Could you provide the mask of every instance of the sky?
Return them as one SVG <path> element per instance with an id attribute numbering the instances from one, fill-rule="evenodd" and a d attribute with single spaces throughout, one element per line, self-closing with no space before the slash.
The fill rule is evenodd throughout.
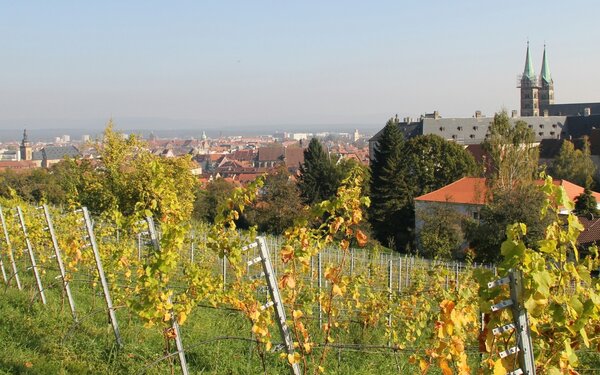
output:
<path id="1" fill-rule="evenodd" d="M 529 39 L 536 74 L 541 66 L 543 48 L 546 43 L 557 103 L 600 101 L 599 50 L 598 46 L 600 1 L 457 1 L 354 1 L 350 0 L 254 1 L 110 1 L 0 1 L 0 129 L 102 128 L 110 117 L 121 128 L 191 129 L 210 128 L 237 130 L 267 127 L 301 130 L 309 126 L 381 127 L 393 115 L 416 117 L 438 110 L 443 117 L 471 117 L 477 109 L 489 116 L 502 109 L 518 109 L 517 75 L 523 71 L 526 45 Z"/>

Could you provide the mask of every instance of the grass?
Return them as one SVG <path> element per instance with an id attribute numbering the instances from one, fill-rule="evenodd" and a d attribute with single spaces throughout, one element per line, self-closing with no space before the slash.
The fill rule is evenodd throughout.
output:
<path id="1" fill-rule="evenodd" d="M 87 286 L 71 284 L 80 322 L 74 323 L 61 290 L 56 287 L 46 290 L 48 305 L 43 305 L 35 296 L 32 277 L 22 277 L 25 288 L 21 291 L 11 287 L 0 288 L 0 341 L 3 347 L 0 351 L 0 374 L 159 374 L 180 373 L 177 356 L 173 356 L 173 367 L 164 359 L 165 343 L 161 332 L 156 328 L 145 328 L 139 320 L 124 309 L 116 310 L 124 347 L 118 348 L 103 304 L 104 300 Z M 256 374 L 263 373 L 262 361 L 250 336 L 250 324 L 239 312 L 200 307 L 195 310 L 181 330 L 188 364 L 192 374 Z M 398 366 L 387 351 L 358 352 L 332 349 L 328 355 L 327 368 L 330 374 L 369 374 L 373 373 L 386 374 L 398 373 Z M 268 353 L 265 358 L 266 373 L 271 374 L 288 374 L 288 369 L 278 353 Z M 380 336 L 379 332 L 354 332 L 355 337 L 346 337 L 344 342 L 363 341 L 373 341 Z M 401 363 L 406 364 L 406 358 L 400 358 Z"/>

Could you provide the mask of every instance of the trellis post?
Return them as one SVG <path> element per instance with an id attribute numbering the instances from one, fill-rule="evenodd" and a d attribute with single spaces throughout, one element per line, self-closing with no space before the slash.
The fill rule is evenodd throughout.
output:
<path id="1" fill-rule="evenodd" d="M 37 288 L 42 302 L 44 305 L 47 303 L 41 279 L 37 265 L 32 245 L 27 232 L 25 223 L 23 215 L 21 208 L 17 205 L 17 215 L 19 218 L 21 227 L 24 237 L 27 248 L 24 250 L 28 253 L 35 279 Z"/>

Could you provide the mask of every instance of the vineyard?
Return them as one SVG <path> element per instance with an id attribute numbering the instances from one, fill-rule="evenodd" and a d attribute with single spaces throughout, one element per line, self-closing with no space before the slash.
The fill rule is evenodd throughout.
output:
<path id="1" fill-rule="evenodd" d="M 548 197 L 545 215 L 556 215 L 538 252 L 525 247 L 526 226 L 517 224 L 508 229 L 508 239 L 501 248 L 504 261 L 496 265 L 434 261 L 363 249 L 367 239 L 359 227 L 367 200 L 360 196 L 359 175 L 348 178 L 335 199 L 319 204 L 314 215 L 323 218 L 320 225 L 300 224 L 288 230 L 283 238 L 262 237 L 251 231 L 239 231 L 235 223 L 245 205 L 254 200 L 261 183 L 236 190 L 213 225 L 187 223 L 165 208 L 161 216 L 142 209 L 127 217 L 116 213 L 94 216 L 84 207 L 63 208 L 28 205 L 16 198 L 0 200 L 2 230 L 0 256 L 4 288 L 2 300 L 2 339 L 8 349 L 0 356 L 0 370 L 9 373 L 298 373 L 464 374 L 479 373 L 508 374 L 530 373 L 571 374 L 600 372 L 600 286 L 590 273 L 600 266 L 597 249 L 591 249 L 589 255 L 580 257 L 574 244 L 581 227 L 576 218 L 558 219 L 559 208 L 570 205 L 563 192 L 549 181 L 544 187 Z"/>

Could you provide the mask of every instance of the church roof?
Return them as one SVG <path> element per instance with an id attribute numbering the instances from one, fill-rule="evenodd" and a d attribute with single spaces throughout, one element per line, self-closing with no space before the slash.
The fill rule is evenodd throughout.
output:
<path id="1" fill-rule="evenodd" d="M 527 48 L 525 66 L 523 74 L 522 79 L 527 79 L 531 81 L 531 82 L 535 82 L 536 79 L 534 71 L 533 66 L 532 60 L 530 55 L 529 42 L 527 44 Z"/>
<path id="2" fill-rule="evenodd" d="M 82 155 L 77 148 L 73 146 L 45 146 L 42 150 L 37 152 L 33 152 L 32 157 L 33 160 L 57 160 L 62 159 L 67 156 L 73 158 Z"/>
<path id="3" fill-rule="evenodd" d="M 540 78 L 543 83 L 547 83 L 548 84 L 552 83 L 552 80 L 550 70 L 548 64 L 548 60 L 546 54 L 546 49 L 544 45 L 543 62 L 542 60 L 541 76 Z"/>

